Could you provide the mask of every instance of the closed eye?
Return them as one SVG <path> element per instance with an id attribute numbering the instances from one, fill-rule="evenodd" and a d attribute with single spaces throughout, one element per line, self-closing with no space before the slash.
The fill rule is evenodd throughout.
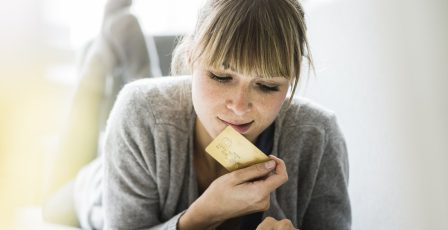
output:
<path id="1" fill-rule="evenodd" d="M 274 92 L 279 91 L 279 86 L 272 86 L 259 83 L 257 83 L 258 86 L 261 91 L 266 92 Z"/>
<path id="2" fill-rule="evenodd" d="M 231 81 L 232 79 L 232 77 L 228 76 L 220 76 L 211 72 L 209 72 L 209 76 L 211 79 L 221 83 L 225 83 Z"/>

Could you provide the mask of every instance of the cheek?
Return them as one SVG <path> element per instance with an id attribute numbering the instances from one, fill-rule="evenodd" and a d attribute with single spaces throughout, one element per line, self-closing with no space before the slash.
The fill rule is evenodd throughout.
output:
<path id="1" fill-rule="evenodd" d="M 282 105 L 285 100 L 286 96 L 286 93 L 281 92 L 274 95 L 258 95 L 256 98 L 258 99 L 258 103 L 261 107 L 262 109 L 267 111 L 271 111 L 275 112 L 275 110 L 279 109 Z"/>
<path id="2" fill-rule="evenodd" d="M 215 95 L 206 81 L 202 79 L 199 79 L 194 82 L 193 83 L 193 99 L 196 105 L 201 106 L 198 109 L 205 107 L 208 108 L 213 104 L 212 102 L 214 101 Z"/>
<path id="3" fill-rule="evenodd" d="M 258 111 L 264 116 L 262 116 L 266 122 L 270 122 L 274 120 L 276 117 L 284 102 L 286 97 L 286 93 L 283 93 L 273 96 L 257 97 L 259 98 L 258 109 Z"/>
<path id="4" fill-rule="evenodd" d="M 208 119 L 210 114 L 214 114 L 215 111 L 219 105 L 222 100 L 222 95 L 220 96 L 219 88 L 217 89 L 207 81 L 206 77 L 202 76 L 197 76 L 198 78 L 193 80 L 192 91 L 193 100 L 193 104 L 198 115 L 203 119 Z"/>

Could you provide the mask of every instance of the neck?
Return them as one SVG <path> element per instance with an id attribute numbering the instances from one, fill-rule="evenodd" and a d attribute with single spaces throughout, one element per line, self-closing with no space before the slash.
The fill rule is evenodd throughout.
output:
<path id="1" fill-rule="evenodd" d="M 212 139 L 212 138 L 205 129 L 202 124 L 198 118 L 196 118 L 195 127 L 195 133 L 194 131 L 195 137 L 195 149 L 201 153 L 205 153 L 205 148 L 211 143 Z"/>
<path id="2" fill-rule="evenodd" d="M 202 194 L 209 185 L 218 177 L 228 172 L 222 166 L 208 154 L 206 153 L 205 149 L 208 144 L 212 141 L 212 139 L 200 122 L 196 117 L 196 121 L 194 133 L 194 156 L 193 158 L 194 162 L 194 166 L 196 171 L 198 183 L 199 193 Z"/>
<path id="3" fill-rule="evenodd" d="M 195 161 L 201 165 L 206 168 L 207 171 L 215 172 L 223 170 L 222 166 L 205 151 L 205 148 L 211 143 L 213 139 L 212 138 L 205 129 L 202 124 L 199 120 L 200 119 L 196 118 L 195 129 L 195 139 L 194 143 L 195 157 Z"/>

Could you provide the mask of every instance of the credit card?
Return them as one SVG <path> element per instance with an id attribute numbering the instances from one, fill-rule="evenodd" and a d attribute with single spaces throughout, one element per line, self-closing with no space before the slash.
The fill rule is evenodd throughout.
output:
<path id="1" fill-rule="evenodd" d="M 270 160 L 270 158 L 260 150 L 253 144 L 242 135 L 230 126 L 228 126 L 205 148 L 206 152 L 210 155 L 229 171 L 233 171 L 238 169 L 247 167 L 251 165 L 263 162 Z"/>

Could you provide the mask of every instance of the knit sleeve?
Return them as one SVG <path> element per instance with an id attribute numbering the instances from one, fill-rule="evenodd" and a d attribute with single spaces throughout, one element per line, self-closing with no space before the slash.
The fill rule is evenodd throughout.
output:
<path id="1" fill-rule="evenodd" d="M 104 149 L 104 163 L 105 167 L 104 176 L 104 195 L 103 199 L 104 207 L 104 219 L 105 229 L 176 229 L 177 223 L 182 213 L 178 214 L 166 221 L 161 221 L 160 216 L 160 203 L 157 182 L 157 170 L 155 169 L 154 146 L 154 139 L 152 135 L 152 127 L 154 127 L 154 120 L 148 104 L 136 87 L 129 87 L 129 84 L 121 91 L 108 121 Z"/>
<path id="2" fill-rule="evenodd" d="M 326 125 L 325 149 L 319 165 L 317 176 L 310 203 L 304 217 L 303 222 L 302 229 L 309 230 L 347 230 L 351 229 L 351 209 L 348 191 L 349 169 L 347 149 L 344 138 L 336 121 L 336 118 L 333 114 Z"/>

